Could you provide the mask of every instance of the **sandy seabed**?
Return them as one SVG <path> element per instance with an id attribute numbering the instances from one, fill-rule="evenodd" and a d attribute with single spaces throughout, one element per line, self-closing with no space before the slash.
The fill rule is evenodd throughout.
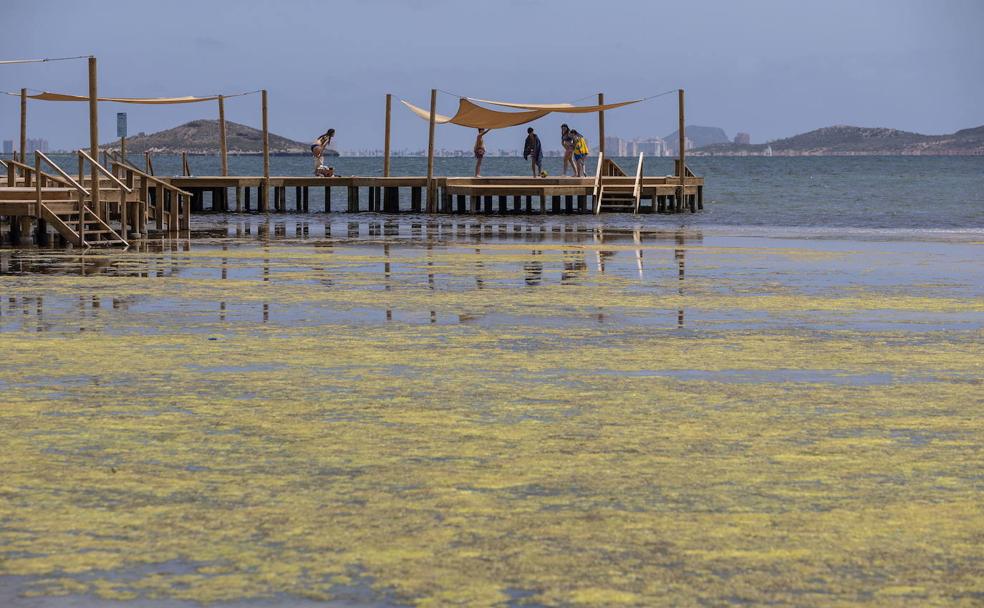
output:
<path id="1" fill-rule="evenodd" d="M 510 606 L 598 605 L 972 606 L 984 603 L 984 422 L 982 396 L 984 278 L 982 242 L 908 239 L 780 238 L 680 232 L 583 231 L 511 221 L 382 226 L 360 221 L 325 224 L 253 219 L 186 241 L 154 241 L 124 252 L 0 250 L 0 602 L 13 606 L 329 605 Z"/>

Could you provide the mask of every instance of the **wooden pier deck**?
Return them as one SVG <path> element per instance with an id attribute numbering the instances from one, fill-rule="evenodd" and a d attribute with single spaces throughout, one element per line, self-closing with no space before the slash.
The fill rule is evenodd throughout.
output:
<path id="1" fill-rule="evenodd" d="M 80 150 L 79 159 L 94 165 L 99 176 L 95 181 L 81 170 L 75 179 L 40 152 L 33 167 L 13 160 L 3 161 L 7 177 L 0 186 L 0 224 L 7 224 L 10 244 L 22 244 L 32 240 L 39 245 L 51 244 L 49 227 L 62 242 L 79 247 L 128 245 L 129 240 L 146 237 L 151 231 L 172 234 L 189 230 L 194 213 L 309 213 L 314 212 L 448 214 L 573 214 L 617 211 L 637 213 L 692 213 L 702 209 L 704 180 L 687 170 L 685 176 L 642 176 L 642 158 L 635 176 L 625 175 L 615 164 L 600 158 L 597 176 L 538 178 L 513 176 L 470 178 L 465 177 L 377 176 L 322 177 L 306 176 L 155 176 L 118 160 L 107 160 L 102 166 Z M 42 171 L 42 160 L 50 166 L 54 173 Z"/>
<path id="2" fill-rule="evenodd" d="M 480 178 L 436 177 L 431 180 L 432 201 L 428 204 L 428 181 L 426 177 L 323 177 L 273 176 L 267 179 L 260 176 L 181 176 L 159 178 L 177 188 L 192 193 L 192 213 L 311 212 L 311 190 L 320 190 L 323 204 L 319 211 L 409 213 L 595 213 L 598 181 L 592 177 L 579 178 L 485 177 Z M 679 176 L 652 176 L 639 179 L 640 212 L 694 212 L 703 208 L 703 178 L 694 176 L 686 178 L 686 198 L 679 200 Z M 610 190 L 622 190 L 625 196 L 612 195 L 617 199 L 626 199 L 638 180 L 630 176 L 603 177 L 603 185 Z"/>

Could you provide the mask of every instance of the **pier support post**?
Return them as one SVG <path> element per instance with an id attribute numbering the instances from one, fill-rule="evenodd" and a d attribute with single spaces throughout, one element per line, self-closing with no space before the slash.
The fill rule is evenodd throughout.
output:
<path id="1" fill-rule="evenodd" d="M 89 99 L 90 145 L 90 155 L 92 159 L 98 159 L 99 155 L 97 78 L 97 65 L 95 56 L 88 57 Z M 95 164 L 90 163 L 91 195 L 92 211 L 105 220 L 100 200 L 99 176 Z"/>
<path id="2" fill-rule="evenodd" d="M 422 189 L 419 187 L 411 187 L 411 212 L 421 212 L 422 194 Z"/>
<path id="3" fill-rule="evenodd" d="M 20 124 L 19 159 L 22 164 L 26 162 L 27 121 L 27 89 L 22 87 L 20 95 Z"/>
<path id="4" fill-rule="evenodd" d="M 263 154 L 263 181 L 261 185 L 261 191 L 259 195 L 259 204 L 261 212 L 268 212 L 267 200 L 270 175 L 269 158 L 269 139 L 268 116 L 268 98 L 267 89 L 262 89 L 261 94 L 262 132 Z"/>
<path id="5" fill-rule="evenodd" d="M 428 164 L 427 165 L 427 213 L 433 213 L 436 209 L 437 205 L 436 194 L 436 189 L 433 178 L 435 135 L 436 105 L 437 90 L 432 88 L 431 92 L 429 122 Z"/>
<path id="6" fill-rule="evenodd" d="M 386 95 L 385 112 L 385 128 L 384 151 L 384 156 L 383 177 L 390 177 L 390 153 L 391 131 L 391 107 L 392 97 L 391 93 Z"/>
<path id="7" fill-rule="evenodd" d="M 221 176 L 228 176 L 227 143 L 224 104 L 224 97 L 220 94 L 218 97 L 219 123 L 220 149 L 221 171 Z"/>
<path id="8" fill-rule="evenodd" d="M 331 190 L 330 186 L 324 186 L 324 210 L 326 213 L 331 212 Z"/>
<path id="9" fill-rule="evenodd" d="M 605 134 L 604 111 L 602 110 L 598 111 L 599 130 L 599 140 L 598 149 L 601 154 L 605 154 Z M 598 93 L 598 105 L 604 105 L 604 93 Z"/>
<path id="10" fill-rule="evenodd" d="M 685 131 L 685 95 L 683 89 L 678 89 L 678 95 L 679 117 L 679 195 L 677 199 L 676 208 L 678 212 L 683 210 L 683 206 L 686 198 L 686 175 L 685 152 L 685 144 L 686 140 Z"/>

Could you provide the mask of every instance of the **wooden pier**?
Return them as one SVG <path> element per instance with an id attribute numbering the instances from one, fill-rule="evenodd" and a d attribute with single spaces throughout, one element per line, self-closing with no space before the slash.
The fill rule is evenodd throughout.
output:
<path id="1" fill-rule="evenodd" d="M 427 206 L 427 177 L 272 177 L 267 180 L 260 176 L 187 176 L 161 179 L 174 187 L 191 193 L 191 213 L 311 213 L 311 190 L 319 190 L 324 205 L 317 210 L 322 212 L 441 213 L 555 214 L 560 213 L 596 213 L 597 198 L 594 178 L 552 178 L 540 179 L 516 177 L 474 178 L 442 177 L 433 178 L 435 200 Z M 686 211 L 694 212 L 703 208 L 703 178 L 688 178 L 685 200 L 680 198 L 677 177 L 645 177 L 640 184 L 640 213 L 670 213 Z M 632 200 L 633 209 L 619 208 L 634 212 L 634 177 L 605 178 L 604 186 L 612 192 L 613 200 Z M 622 189 L 629 196 L 616 198 L 615 191 Z M 616 210 L 606 206 L 601 210 L 606 212 Z"/>
<path id="2" fill-rule="evenodd" d="M 648 213 L 692 213 L 703 209 L 703 178 L 693 174 L 685 164 L 684 90 L 678 89 L 679 153 L 673 176 L 644 176 L 642 154 L 632 175 L 604 156 L 604 111 L 651 99 L 645 98 L 607 104 L 599 92 L 597 105 L 525 104 L 459 98 L 459 111 L 453 118 L 437 115 L 437 89 L 432 89 L 429 112 L 403 101 L 406 106 L 429 122 L 427 176 L 390 176 L 392 94 L 386 94 L 383 176 L 316 177 L 270 176 L 267 90 L 259 90 L 263 143 L 263 174 L 258 176 L 228 176 L 224 102 L 231 96 L 154 98 L 98 97 L 96 57 L 87 57 L 89 90 L 86 96 L 44 92 L 31 95 L 21 88 L 19 157 L 0 162 L 5 179 L 0 179 L 0 231 L 6 225 L 11 244 L 50 243 L 50 228 L 61 242 L 78 247 L 128 246 L 130 239 L 146 238 L 152 231 L 175 236 L 190 229 L 193 213 L 305 213 L 316 212 L 446 214 L 563 214 L 615 212 Z M 434 175 L 435 127 L 438 122 L 468 127 L 500 128 L 524 124 L 550 113 L 597 113 L 599 139 L 596 176 L 540 178 L 513 176 L 474 178 Z M 155 176 L 149 155 L 143 170 L 129 163 L 124 156 L 105 153 L 103 163 L 99 162 L 98 102 L 151 104 L 194 103 L 218 101 L 221 176 L 192 176 L 185 156 L 182 176 Z M 89 151 L 78 150 L 78 171 L 63 169 L 39 151 L 30 165 L 26 154 L 27 100 L 86 102 L 89 108 Z M 511 110 L 497 110 L 477 105 L 477 101 Z M 119 149 L 126 150 L 123 132 Z"/>

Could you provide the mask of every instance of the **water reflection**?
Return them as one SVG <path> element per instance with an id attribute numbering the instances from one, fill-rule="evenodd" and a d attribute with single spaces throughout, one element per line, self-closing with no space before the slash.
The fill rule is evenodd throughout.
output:
<path id="1" fill-rule="evenodd" d="M 550 285 L 591 288 L 591 282 L 613 273 L 617 277 L 633 277 L 646 290 L 668 286 L 662 245 L 677 265 L 676 293 L 684 296 L 686 244 L 703 241 L 700 232 L 683 230 L 674 232 L 580 228 L 576 225 L 499 221 L 451 221 L 437 218 L 419 222 L 351 220 L 338 223 L 256 217 L 231 221 L 217 229 L 192 234 L 193 238 L 137 241 L 127 252 L 26 249 L 0 249 L 0 276 L 64 275 L 196 280 L 218 279 L 220 286 L 210 291 L 215 300 L 200 303 L 218 323 L 248 321 L 250 306 L 261 323 L 291 323 L 301 304 L 284 302 L 276 295 L 289 292 L 291 282 L 301 280 L 330 290 L 341 284 L 350 288 L 354 271 L 362 288 L 392 294 L 411 287 L 419 274 L 429 292 L 472 290 L 490 293 L 485 303 L 489 312 L 495 311 L 495 290 L 523 286 L 536 289 Z M 60 310 L 59 294 L 48 294 L 44 283 L 32 282 L 32 289 L 11 281 L 17 293 L 0 302 L 0 331 L 23 328 L 26 315 L 39 332 L 69 325 L 72 314 L 46 314 L 46 309 Z M 143 309 L 170 306 L 145 293 L 112 299 L 112 308 L 106 311 L 98 293 L 79 294 L 74 326 L 80 330 L 105 326 L 114 315 L 125 315 L 135 302 Z M 375 309 L 384 321 L 420 322 L 412 307 L 402 308 L 399 298 L 385 297 Z M 425 306 L 425 322 L 486 322 L 487 313 L 454 313 L 444 320 L 439 306 Z M 252 280 L 274 288 L 268 301 L 243 300 L 237 290 Z M 614 311 L 603 305 L 591 313 L 598 322 L 605 322 Z M 313 247 L 297 261 L 291 254 L 304 250 L 283 249 L 294 244 Z M 344 255 L 357 255 L 371 262 L 346 265 Z M 684 327 L 684 309 L 676 309 L 676 327 Z M 198 303 L 189 300 L 180 305 L 194 311 Z M 319 313 L 333 318 L 344 314 L 335 310 Z M 11 309 L 19 311 L 17 323 L 11 320 Z M 242 255 L 253 247 L 260 255 Z M 111 282 L 94 289 L 112 288 Z M 345 239 L 332 238 L 341 231 Z M 460 282 L 470 276 L 470 285 Z"/>

